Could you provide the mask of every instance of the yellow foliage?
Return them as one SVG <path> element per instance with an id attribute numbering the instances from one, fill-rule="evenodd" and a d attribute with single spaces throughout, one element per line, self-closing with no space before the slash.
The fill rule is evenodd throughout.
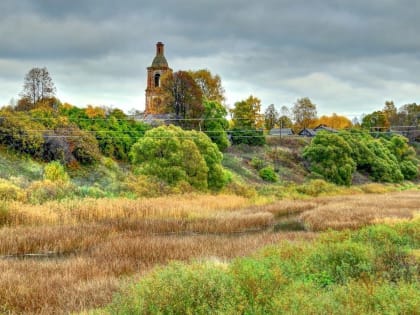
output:
<path id="1" fill-rule="evenodd" d="M 86 115 L 90 118 L 104 118 L 106 117 L 106 113 L 104 109 L 99 107 L 95 107 L 91 105 L 88 105 L 88 106 L 85 110 Z"/>
<path id="2" fill-rule="evenodd" d="M 338 115 L 334 113 L 330 116 L 328 116 L 324 115 L 317 119 L 312 122 L 310 128 L 314 128 L 322 124 L 334 129 L 344 129 L 352 127 L 352 123 L 347 117 Z"/>
<path id="3" fill-rule="evenodd" d="M 15 185 L 11 182 L 7 180 L 3 179 L 0 179 L 0 200 L 16 200 L 23 201 L 25 198 L 25 194 L 23 190 L 19 187 Z"/>

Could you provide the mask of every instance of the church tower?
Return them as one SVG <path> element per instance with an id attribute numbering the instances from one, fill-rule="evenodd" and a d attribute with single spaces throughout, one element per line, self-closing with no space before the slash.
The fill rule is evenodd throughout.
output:
<path id="1" fill-rule="evenodd" d="M 145 114 L 157 114 L 161 113 L 161 107 L 163 100 L 163 95 L 161 87 L 161 79 L 164 74 L 169 71 L 172 72 L 172 68 L 169 68 L 168 63 L 164 55 L 164 45 L 161 41 L 156 44 L 156 54 L 150 67 L 147 68 L 147 82 L 146 95 L 145 110 Z"/>

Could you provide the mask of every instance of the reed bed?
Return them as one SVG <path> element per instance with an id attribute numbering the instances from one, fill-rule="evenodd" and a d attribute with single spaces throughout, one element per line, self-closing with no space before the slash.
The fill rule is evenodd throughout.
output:
<path id="1" fill-rule="evenodd" d="M 259 248 L 285 240 L 311 240 L 317 237 L 315 232 L 330 229 L 357 228 L 361 226 L 387 220 L 409 219 L 420 213 L 420 191 L 406 191 L 383 194 L 364 194 L 317 198 L 302 200 L 283 200 L 268 204 L 256 205 L 254 201 L 242 197 L 230 196 L 187 195 L 135 200 L 123 199 L 90 199 L 75 201 L 52 202 L 41 205 L 10 203 L 2 205 L 2 226 L 0 230 L 0 313 L 21 314 L 57 314 L 73 312 L 100 306 L 109 302 L 127 276 L 142 275 L 155 266 L 165 264 L 171 260 L 216 259 L 223 261 L 239 256 L 247 255 Z M 274 233 L 274 226 L 286 219 L 298 220 L 307 230 Z"/>
<path id="2" fill-rule="evenodd" d="M 238 210 L 251 204 L 250 200 L 240 196 L 224 195 L 192 195 L 169 196 L 165 197 L 138 199 L 135 200 L 123 198 L 115 199 L 97 199 L 89 198 L 78 200 L 53 201 L 38 205 L 25 204 L 20 202 L 3 203 L 3 207 L 7 215 L 3 215 L 3 220 L 8 226 L 31 225 L 78 224 L 88 222 L 94 222 L 106 220 L 120 219 L 173 218 L 187 218 L 206 217 L 213 216 L 220 212 L 226 212 Z"/>
<path id="3" fill-rule="evenodd" d="M 354 229 L 371 224 L 389 221 L 391 219 L 410 219 L 420 212 L 420 191 L 405 191 L 385 194 L 371 194 L 357 195 L 338 197 L 320 198 L 318 201 L 319 205 L 315 209 L 303 213 L 299 216 L 307 229 L 313 231 L 322 231 L 330 229 L 340 230 L 345 229 Z"/>
<path id="4" fill-rule="evenodd" d="M 100 306 L 110 302 L 113 294 L 118 290 L 122 276 L 136 274 L 141 275 L 148 271 L 154 266 L 164 264 L 172 260 L 188 261 L 192 259 L 203 259 L 216 257 L 222 261 L 234 257 L 246 255 L 265 245 L 276 243 L 283 239 L 311 239 L 314 234 L 292 233 L 282 234 L 264 233 L 256 235 L 226 236 L 162 236 L 144 235 L 140 236 L 133 232 L 129 232 L 114 237 L 100 244 L 90 251 L 80 255 L 54 259 L 46 261 L 40 260 L 0 260 L 0 303 L 3 307 L 0 311 L 16 314 L 60 314 L 79 311 Z"/>

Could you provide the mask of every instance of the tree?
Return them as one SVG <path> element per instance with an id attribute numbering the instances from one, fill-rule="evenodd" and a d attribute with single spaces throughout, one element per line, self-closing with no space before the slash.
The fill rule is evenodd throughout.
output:
<path id="1" fill-rule="evenodd" d="M 363 128 L 371 130 L 380 131 L 385 131 L 389 129 L 390 125 L 390 124 L 386 115 L 381 111 L 376 111 L 363 117 L 362 124 L 361 124 Z"/>
<path id="2" fill-rule="evenodd" d="M 290 111 L 288 107 L 283 105 L 280 110 L 280 117 L 278 118 L 277 125 L 281 128 L 291 128 L 293 125 L 291 118 Z"/>
<path id="3" fill-rule="evenodd" d="M 316 105 L 312 103 L 310 99 L 306 97 L 297 100 L 292 109 L 293 116 L 295 124 L 295 128 L 298 129 L 296 130 L 306 128 L 316 119 L 317 115 Z"/>
<path id="4" fill-rule="evenodd" d="M 330 116 L 323 115 L 313 123 L 314 128 L 315 127 L 322 124 L 335 129 L 344 129 L 352 127 L 352 123 L 347 117 L 338 115 L 334 113 Z"/>
<path id="5" fill-rule="evenodd" d="M 64 104 L 60 109 L 60 114 L 76 125 L 82 130 L 86 130 L 90 133 L 95 136 L 102 154 L 120 160 L 127 160 L 131 147 L 139 138 L 143 136 L 145 132 L 150 126 L 144 123 L 138 122 L 133 119 L 129 119 L 125 113 L 119 109 L 109 109 L 101 107 L 97 107 L 89 106 L 84 109 L 75 107 L 69 104 Z"/>
<path id="6" fill-rule="evenodd" d="M 220 151 L 224 151 L 229 145 L 226 129 L 227 131 L 229 124 L 226 118 L 227 112 L 226 108 L 222 105 L 216 101 L 204 100 L 203 106 L 204 106 L 203 124 L 203 128 L 205 132 L 218 147 Z"/>
<path id="7" fill-rule="evenodd" d="M 359 117 L 354 117 L 351 122 L 352 122 L 353 128 L 360 128 L 361 126 L 360 122 L 358 118 Z"/>
<path id="8" fill-rule="evenodd" d="M 278 119 L 277 124 L 280 128 L 290 128 L 294 125 L 293 124 L 291 120 L 288 116 L 283 115 Z"/>
<path id="9" fill-rule="evenodd" d="M 238 128 L 247 129 L 252 129 L 261 128 L 263 125 L 263 120 L 260 113 L 261 107 L 261 101 L 257 98 L 251 95 L 245 100 L 235 103 L 234 107 L 231 111 L 232 115 L 232 120 L 234 127 Z"/>
<path id="10" fill-rule="evenodd" d="M 172 125 L 170 126 L 161 126 L 153 129 L 146 132 L 145 137 L 141 138 L 132 148 L 131 152 L 132 162 L 139 167 L 139 172 L 142 174 L 155 177 L 173 186 L 183 183 L 187 183 L 200 190 L 213 189 L 220 189 L 225 183 L 225 177 L 221 163 L 223 157 L 217 147 L 204 133 L 195 131 L 185 131 L 178 127 Z"/>
<path id="11" fill-rule="evenodd" d="M 382 110 L 388 121 L 389 121 L 390 125 L 396 125 L 398 122 L 397 109 L 395 106 L 393 101 L 386 101 L 384 106 L 383 110 Z"/>
<path id="12" fill-rule="evenodd" d="M 412 103 L 413 104 L 408 104 L 404 105 L 399 109 L 398 114 L 398 124 L 402 126 L 419 126 L 420 122 L 420 104 Z"/>
<path id="13" fill-rule="evenodd" d="M 195 71 L 188 71 L 189 75 L 193 78 L 196 83 L 201 90 L 204 99 L 218 102 L 220 104 L 224 105 L 225 101 L 225 97 L 224 95 L 225 91 L 222 86 L 221 79 L 219 75 L 212 75 L 210 71 L 206 69 L 202 69 Z"/>
<path id="14" fill-rule="evenodd" d="M 203 95 L 201 90 L 189 73 L 184 71 L 180 71 L 173 73 L 167 72 L 162 79 L 162 89 L 164 93 L 164 97 L 165 107 L 168 113 L 174 113 L 178 121 L 179 125 L 185 128 L 194 128 L 198 127 L 200 119 L 203 113 L 203 104 L 202 106 Z"/>
<path id="15" fill-rule="evenodd" d="M 23 90 L 21 94 L 22 98 L 28 100 L 34 108 L 38 102 L 46 99 L 47 98 L 51 98 L 55 96 L 56 89 L 53 82 L 51 77 L 46 67 L 42 68 L 32 68 L 26 75 L 24 79 L 24 83 Z"/>
<path id="16" fill-rule="evenodd" d="M 353 174 L 356 169 L 356 164 L 351 157 L 352 149 L 348 143 L 339 135 L 325 132 L 320 132 L 315 136 L 310 145 L 305 148 L 303 156 L 310 161 L 310 168 L 312 172 L 323 177 L 327 180 L 340 185 L 350 185 L 351 183 Z"/>
<path id="17" fill-rule="evenodd" d="M 274 128 L 277 123 L 279 114 L 278 113 L 275 108 L 274 104 L 270 104 L 267 108 L 264 114 L 264 120 L 265 128 L 268 130 L 272 130 L 270 129 Z"/>

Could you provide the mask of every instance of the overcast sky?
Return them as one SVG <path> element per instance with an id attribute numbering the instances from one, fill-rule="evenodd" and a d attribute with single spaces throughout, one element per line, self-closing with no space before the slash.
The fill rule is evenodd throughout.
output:
<path id="1" fill-rule="evenodd" d="M 88 104 L 112 106 L 127 111 L 133 108 L 144 110 L 146 70 L 153 60 L 156 42 L 161 41 L 165 43 L 165 54 L 169 64 L 174 71 L 207 68 L 214 74 L 220 74 L 229 105 L 246 98 L 251 94 L 261 99 L 264 108 L 273 102 L 278 108 L 284 105 L 290 107 L 298 98 L 309 97 L 317 106 L 319 114 L 344 114 L 351 117 L 383 108 L 384 100 L 393 100 L 397 106 L 420 101 L 420 0 L 313 0 L 309 1 L 297 0 L 173 0 L 146 1 L 128 0 L 0 0 L 0 105 L 8 104 L 12 97 L 17 99 L 21 91 L 25 74 L 33 67 L 47 67 L 57 88 L 57 95 L 60 100 L 82 107 Z"/>

